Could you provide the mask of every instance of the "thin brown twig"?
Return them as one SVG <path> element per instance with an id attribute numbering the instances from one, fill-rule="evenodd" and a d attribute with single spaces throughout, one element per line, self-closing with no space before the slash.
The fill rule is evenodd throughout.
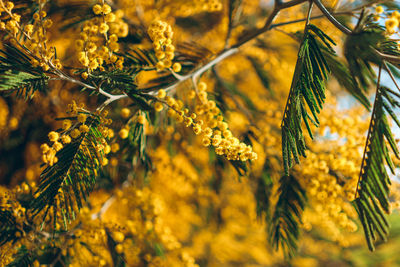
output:
<path id="1" fill-rule="evenodd" d="M 395 77 L 394 77 L 392 72 L 388 67 L 385 61 L 383 59 L 383 64 L 385 69 L 391 78 L 393 82 L 399 91 L 400 91 L 400 89 L 399 85 L 398 85 L 396 80 Z"/>
<path id="2" fill-rule="evenodd" d="M 321 2 L 320 0 L 312 0 L 317 6 L 321 11 L 333 25 L 344 33 L 348 35 L 352 34 L 352 31 L 350 30 L 339 22 L 326 8 Z"/>

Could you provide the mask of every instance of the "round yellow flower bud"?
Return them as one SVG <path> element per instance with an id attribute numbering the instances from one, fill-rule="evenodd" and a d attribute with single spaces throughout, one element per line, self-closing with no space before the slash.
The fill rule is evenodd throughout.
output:
<path id="1" fill-rule="evenodd" d="M 107 4 L 104 4 L 102 7 L 102 12 L 107 15 L 108 14 L 112 11 L 111 7 Z"/>
<path id="2" fill-rule="evenodd" d="M 40 147 L 40 148 L 42 151 L 42 153 L 47 153 L 50 149 L 50 147 L 46 144 L 42 144 Z"/>
<path id="3" fill-rule="evenodd" d="M 174 63 L 172 67 L 173 71 L 176 72 L 180 72 L 182 68 L 181 64 L 179 63 Z"/>
<path id="4" fill-rule="evenodd" d="M 100 5 L 97 4 L 93 6 L 93 12 L 97 15 L 99 15 L 102 11 L 102 9 Z"/>
<path id="5" fill-rule="evenodd" d="M 158 102 L 157 101 L 154 105 L 155 110 L 158 112 L 162 111 L 163 107 L 162 103 Z"/>
<path id="6" fill-rule="evenodd" d="M 157 96 L 162 99 L 165 98 L 166 94 L 165 90 L 164 89 L 160 89 L 158 92 L 158 95 Z"/>
<path id="7" fill-rule="evenodd" d="M 375 12 L 379 14 L 383 13 L 384 12 L 384 8 L 382 6 L 378 6 L 375 8 Z"/>
<path id="8" fill-rule="evenodd" d="M 125 118 L 125 119 L 129 117 L 131 113 L 130 109 L 126 108 L 123 108 L 120 113 L 121 117 Z"/>
<path id="9" fill-rule="evenodd" d="M 118 243 L 120 243 L 124 241 L 125 237 L 123 233 L 119 232 L 114 232 L 113 235 L 112 234 L 114 240 Z"/>
<path id="10" fill-rule="evenodd" d="M 129 133 L 129 132 L 128 130 L 124 128 L 125 129 L 121 129 L 119 132 L 119 135 L 121 139 L 126 139 L 128 137 Z"/>
<path id="11" fill-rule="evenodd" d="M 145 116 L 141 115 L 139 115 L 137 119 L 137 122 L 140 124 L 145 124 L 146 120 Z"/>
<path id="12" fill-rule="evenodd" d="M 202 82 L 201 81 L 198 85 L 198 90 L 201 92 L 206 90 L 207 88 L 207 87 L 206 83 Z"/>
<path id="13" fill-rule="evenodd" d="M 202 140 L 202 144 L 207 147 L 208 146 L 211 144 L 210 138 L 206 137 L 205 136 Z"/>
<path id="14" fill-rule="evenodd" d="M 111 146 L 111 150 L 114 154 L 115 153 L 120 149 L 120 147 L 118 143 L 113 143 Z"/>
<path id="15" fill-rule="evenodd" d="M 75 139 L 76 137 L 77 139 L 80 135 L 80 131 L 77 129 L 75 129 L 71 131 L 70 136 Z"/>
<path id="16" fill-rule="evenodd" d="M 51 131 L 48 135 L 50 141 L 53 142 L 57 141 L 59 137 L 59 133 L 54 131 Z"/>
<path id="17" fill-rule="evenodd" d="M 84 114 L 80 113 L 77 118 L 78 122 L 83 123 L 85 123 L 87 116 Z"/>
<path id="18" fill-rule="evenodd" d="M 121 244 L 117 244 L 115 247 L 115 251 L 119 254 L 121 254 L 123 251 L 123 246 Z"/>

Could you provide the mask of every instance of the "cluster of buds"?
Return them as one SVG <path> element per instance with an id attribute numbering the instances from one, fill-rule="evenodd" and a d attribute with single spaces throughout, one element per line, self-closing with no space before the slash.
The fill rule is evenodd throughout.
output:
<path id="1" fill-rule="evenodd" d="M 163 103 L 169 107 L 167 112 L 168 116 L 174 119 L 177 123 L 183 123 L 187 127 L 191 127 L 196 135 L 200 134 L 202 130 L 203 120 L 197 120 L 197 116 L 195 113 L 191 113 L 188 108 L 184 108 L 183 102 L 174 98 L 170 96 L 166 96 L 165 90 L 161 89 L 158 93 L 158 101 L 154 104 L 156 111 L 161 111 Z"/>
<path id="2" fill-rule="evenodd" d="M 215 102 L 207 99 L 207 93 L 205 92 L 207 87 L 205 83 L 200 83 L 198 87 L 199 93 L 197 94 L 199 103 L 196 107 L 196 113 L 192 113 L 186 108 L 184 108 L 183 102 L 166 95 L 165 90 L 159 90 L 158 95 L 158 100 L 154 106 L 157 112 L 162 110 L 162 103 L 166 104 L 169 108 L 167 114 L 178 122 L 183 124 L 187 127 L 191 127 L 196 136 L 202 134 L 203 137 L 202 142 L 204 146 L 214 146 L 216 154 L 226 156 L 228 160 L 239 160 L 244 161 L 257 159 L 257 154 L 252 151 L 252 147 L 242 142 L 240 142 L 238 138 L 234 137 L 228 127 L 227 123 L 223 121 L 223 117 Z M 196 96 L 195 90 L 192 95 Z"/>
<path id="3" fill-rule="evenodd" d="M 195 111 L 204 121 L 202 142 L 204 146 L 214 146 L 216 154 L 226 156 L 228 160 L 239 160 L 244 161 L 257 159 L 257 154 L 252 151 L 252 147 L 242 142 L 240 142 L 238 138 L 234 137 L 232 133 L 229 129 L 228 123 L 224 122 L 224 120 L 220 110 L 216 105 L 215 101 L 208 99 L 207 88 L 206 83 L 200 82 L 197 87 L 199 91 L 191 91 L 189 95 L 190 98 L 196 98 L 196 102 Z"/>
<path id="4" fill-rule="evenodd" d="M 42 10 L 33 14 L 33 24 L 28 24 L 21 28 L 20 20 L 21 16 L 12 12 L 14 5 L 11 1 L 4 1 L 0 0 L 0 12 L 6 12 L 8 18 L 6 22 L 0 21 L 0 29 L 7 31 L 10 35 L 14 37 L 16 42 L 20 42 L 17 38 L 17 34 L 23 34 L 27 40 L 24 45 L 31 50 L 33 56 L 32 63 L 33 66 L 41 66 L 46 72 L 50 67 L 60 69 L 62 68 L 62 66 L 59 59 L 55 59 L 55 48 L 47 45 L 47 29 L 51 27 L 53 23 L 51 19 L 47 18 L 46 19 L 47 13 Z M 39 4 L 42 5 L 42 4 L 39 0 Z"/>
<path id="5" fill-rule="evenodd" d="M 171 13 L 176 16 L 183 17 L 193 16 L 194 15 L 203 12 L 217 12 L 222 10 L 223 6 L 223 5 L 220 0 L 198 0 L 194 1 L 171 1 L 170 6 Z"/>
<path id="6" fill-rule="evenodd" d="M 75 101 L 69 105 L 67 112 L 71 117 L 63 120 L 61 131 L 52 131 L 48 134 L 49 140 L 52 145 L 50 147 L 46 142 L 40 146 L 43 154 L 42 159 L 44 163 L 51 166 L 58 162 L 57 153 L 59 151 L 66 145 L 78 139 L 83 143 L 80 145 L 85 145 L 85 140 L 79 139 L 84 135 L 88 133 L 91 130 L 90 121 L 88 125 L 89 116 L 98 116 L 99 121 L 99 125 L 97 125 L 97 129 L 101 134 L 101 138 L 98 139 L 99 143 L 96 148 L 96 149 L 99 154 L 99 158 L 102 158 L 101 165 L 106 165 L 108 162 L 106 158 L 102 156 L 109 153 L 112 150 L 105 139 L 113 137 L 113 131 L 107 127 L 113 120 L 106 118 L 107 112 L 93 114 L 83 110 L 83 104 L 79 108 Z M 92 121 L 94 118 L 91 118 Z"/>
<path id="7" fill-rule="evenodd" d="M 119 132 L 118 134 L 121 139 L 127 139 L 130 133 L 130 129 L 131 129 L 129 124 L 126 124 Z M 147 122 L 146 116 L 140 113 L 135 117 L 138 124 L 145 125 Z M 125 110 L 127 109 L 123 109 L 121 113 L 122 114 L 123 114 L 128 111 Z M 128 121 L 128 122 L 129 123 L 131 120 Z M 130 115 L 130 110 L 129 113 Z"/>
<path id="8" fill-rule="evenodd" d="M 47 144 L 45 143 L 40 146 L 41 149 L 43 154 L 42 159 L 44 163 L 49 165 L 50 166 L 58 162 L 58 158 L 56 157 L 56 153 L 63 148 L 63 143 L 59 142 L 60 136 L 58 132 L 52 131 L 48 134 L 49 139 L 53 144 L 51 147 Z M 71 142 L 71 139 L 69 139 L 69 142 Z"/>
<path id="9" fill-rule="evenodd" d="M 101 71 L 105 70 L 102 64 L 113 64 L 118 69 L 123 69 L 123 58 L 114 54 L 114 52 L 118 52 L 120 48 L 119 46 L 118 39 L 128 35 L 128 25 L 122 20 L 123 16 L 123 11 L 119 10 L 113 13 L 110 6 L 106 4 L 101 5 L 97 4 L 93 8 L 94 15 L 99 15 L 85 22 L 80 37 L 76 42 L 76 46 L 79 51 L 78 56 L 79 62 L 85 67 L 87 67 L 89 72 L 98 69 Z M 84 72 L 82 75 L 85 80 L 88 76 L 88 72 Z"/>
<path id="10" fill-rule="evenodd" d="M 20 24 L 19 26 L 21 16 L 12 12 L 14 5 L 11 1 L 6 1 L 0 0 L 0 13 L 4 12 L 8 15 L 9 19 L 6 21 L 0 21 L 0 29 L 8 31 L 12 36 L 16 37 L 17 35 L 20 31 Z"/>
<path id="11" fill-rule="evenodd" d="M 375 13 L 376 13 L 373 18 L 375 21 L 379 21 L 382 17 L 386 20 L 385 21 L 386 32 L 390 35 L 400 32 L 399 31 L 400 15 L 399 11 L 395 11 L 387 14 L 382 6 L 377 6 L 375 9 Z"/>
<path id="12" fill-rule="evenodd" d="M 158 60 L 156 66 L 157 70 L 162 70 L 172 67 L 175 72 L 179 72 L 181 69 L 180 63 L 176 63 L 172 64 L 172 61 L 174 57 L 174 53 L 175 49 L 174 45 L 172 44 L 172 40 L 173 34 L 171 26 L 167 23 L 159 20 L 154 20 L 151 24 L 148 30 L 148 34 L 153 42 L 153 47 L 155 51 L 155 54 Z"/>

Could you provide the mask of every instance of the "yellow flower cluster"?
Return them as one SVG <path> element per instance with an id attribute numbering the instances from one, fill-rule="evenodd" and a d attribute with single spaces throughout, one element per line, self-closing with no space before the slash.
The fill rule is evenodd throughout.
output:
<path id="1" fill-rule="evenodd" d="M 300 181 L 307 194 L 313 211 L 307 211 L 304 220 L 304 228 L 309 231 L 313 227 L 321 227 L 326 232 L 329 239 L 337 242 L 342 246 L 348 246 L 347 237 L 348 233 L 355 232 L 358 228 L 354 221 L 357 215 L 350 202 L 354 200 L 358 177 L 360 172 L 359 168 L 361 159 L 360 154 L 365 144 L 365 132 L 368 126 L 368 121 L 365 121 L 362 116 L 363 109 L 359 108 L 348 111 L 338 111 L 332 107 L 327 107 L 324 114 L 320 118 L 321 127 L 319 130 L 319 136 L 327 136 L 327 132 L 331 135 L 338 135 L 332 140 L 314 141 L 310 146 L 313 151 L 307 151 L 307 157 L 302 161 L 300 166 L 296 166 L 294 170 L 301 177 Z M 332 154 L 331 150 L 335 151 L 336 155 Z M 346 137 L 345 142 L 342 138 Z"/>
<path id="2" fill-rule="evenodd" d="M 334 226 L 338 226 L 349 232 L 353 232 L 357 230 L 357 227 L 351 218 L 355 217 L 354 211 L 344 197 L 346 196 L 346 192 L 340 184 L 345 182 L 343 175 L 340 171 L 330 170 L 330 164 L 334 164 L 335 160 L 332 155 L 328 155 L 321 153 L 315 154 L 311 153 L 307 153 L 307 159 L 302 162 L 302 167 L 299 171 L 303 177 L 302 182 L 307 191 L 310 201 L 312 201 L 316 213 L 321 214 L 327 220 L 331 220 Z M 341 235 L 337 235 L 336 240 L 332 237 L 333 240 L 338 241 Z"/>
<path id="3" fill-rule="evenodd" d="M 238 138 L 234 137 L 232 133 L 229 129 L 228 123 L 224 121 L 223 117 L 220 110 L 216 105 L 215 101 L 208 99 L 206 89 L 207 91 L 207 84 L 201 81 L 197 86 L 198 92 L 192 90 L 189 95 L 190 98 L 195 98 L 196 100 L 195 112 L 204 120 L 203 135 L 202 143 L 205 147 L 211 145 L 215 147 L 216 154 L 221 155 L 226 155 L 228 160 L 239 160 L 243 161 L 252 160 L 252 161 L 257 159 L 257 154 L 253 152 L 252 147 L 242 142 L 240 142 Z"/>
<path id="4" fill-rule="evenodd" d="M 399 11 L 395 11 L 390 14 L 385 14 L 385 9 L 381 6 L 377 6 L 375 9 L 375 13 L 374 18 L 373 16 L 374 21 L 379 21 L 382 15 L 384 15 L 385 19 L 385 23 L 386 31 L 389 35 L 400 32 L 399 31 L 400 13 Z"/>
<path id="5" fill-rule="evenodd" d="M 128 25 L 122 20 L 123 16 L 123 11 L 119 10 L 115 12 L 110 12 L 112 11 L 110 6 L 106 4 L 101 5 L 97 4 L 93 7 L 94 14 L 99 16 L 85 22 L 79 39 L 76 42 L 76 46 L 79 51 L 78 56 L 79 61 L 83 66 L 87 67 L 89 72 L 93 71 L 97 69 L 104 71 L 105 69 L 103 64 L 113 64 L 118 69 L 123 69 L 123 58 L 116 55 L 113 53 L 119 51 L 120 47 L 118 42 L 118 38 L 127 36 L 129 32 Z M 81 77 L 88 78 L 88 72 L 84 72 Z"/>
<path id="6" fill-rule="evenodd" d="M 6 21 L 0 21 L 0 29 L 8 31 L 12 36 L 16 37 L 17 35 L 20 31 L 20 24 L 19 26 L 21 16 L 15 13 L 11 13 L 14 7 L 14 3 L 10 1 L 6 1 L 0 0 L 0 12 L 6 12 L 9 17 L 10 18 Z"/>
<path id="7" fill-rule="evenodd" d="M 171 26 L 167 23 L 159 20 L 154 20 L 151 24 L 148 29 L 148 33 L 150 37 L 153 42 L 153 47 L 155 51 L 155 54 L 158 60 L 156 66 L 157 70 L 161 70 L 172 67 L 175 72 L 178 72 L 182 69 L 180 63 L 174 63 L 172 66 L 172 61 L 174 57 L 174 53 L 175 49 L 174 45 L 172 44 L 172 40 L 173 34 Z"/>
<path id="8" fill-rule="evenodd" d="M 124 258 L 125 263 L 129 266 L 149 266 L 154 267 L 181 266 L 196 267 L 193 257 L 182 251 L 180 243 L 159 215 L 163 207 L 156 195 L 147 188 L 141 190 L 130 187 L 115 191 L 112 198 L 106 199 L 109 195 L 102 191 L 93 193 L 91 197 L 91 203 L 96 211 L 107 201 L 111 204 L 104 212 L 91 214 L 88 208 L 83 209 L 80 216 L 80 224 L 73 230 L 75 238 L 67 236 L 61 236 L 60 243 L 67 244 L 62 246 L 71 257 L 71 266 L 112 266 L 112 258 L 107 240 L 112 239 L 113 249 L 118 255 Z M 94 255 L 88 248 L 97 248 Z M 157 249 L 162 249 L 163 257 L 159 255 Z"/>
<path id="9" fill-rule="evenodd" d="M 86 134 L 90 131 L 90 127 L 86 123 L 88 116 L 92 116 L 87 111 L 83 111 L 83 104 L 79 108 L 75 101 L 69 105 L 69 110 L 66 112 L 76 117 L 76 122 L 74 123 L 69 119 L 63 119 L 62 129 L 60 132 L 52 131 L 48 134 L 49 140 L 52 144 L 50 147 L 46 142 L 40 146 L 43 154 L 42 159 L 44 163 L 51 166 L 58 162 L 58 159 L 56 155 L 65 145 L 71 143 L 75 139 L 80 138 L 82 134 Z M 110 137 L 110 129 L 106 126 L 112 123 L 111 119 L 105 118 L 108 112 L 103 112 L 102 116 L 100 116 L 100 124 L 98 129 L 103 136 L 100 141 L 102 143 L 97 145 L 96 149 L 102 159 L 101 163 L 103 166 L 108 164 L 108 159 L 103 156 L 111 151 L 110 147 L 105 139 Z M 86 145 L 84 139 L 82 145 Z"/>
<path id="10" fill-rule="evenodd" d="M 155 166 L 151 181 L 151 190 L 160 197 L 163 208 L 160 215 L 173 233 L 181 242 L 185 244 L 186 252 L 200 262 L 207 262 L 207 266 L 231 266 L 235 265 L 245 266 L 249 262 L 257 262 L 256 265 L 267 266 L 277 266 L 281 259 L 279 255 L 274 255 L 267 245 L 267 236 L 264 230 L 266 225 L 256 218 L 254 196 L 252 192 L 251 181 L 245 179 L 238 183 L 234 180 L 235 174 L 224 168 L 224 175 L 216 179 L 212 176 L 216 167 L 210 168 L 209 151 L 199 146 L 185 145 L 185 149 L 172 157 L 162 145 L 152 153 L 152 159 Z M 174 179 L 165 179 L 165 177 L 174 177 Z M 214 186 L 219 187 L 216 193 Z M 198 172 L 199 167 L 202 171 Z"/>
<path id="11" fill-rule="evenodd" d="M 184 123 L 186 127 L 191 127 L 196 135 L 203 134 L 202 145 L 207 146 L 214 145 L 216 154 L 226 156 L 228 160 L 239 160 L 244 161 L 257 159 L 257 154 L 252 151 L 252 147 L 242 142 L 237 138 L 232 135 L 227 123 L 223 121 L 223 117 L 219 109 L 216 105 L 215 101 L 209 100 L 208 101 L 206 92 L 207 86 L 203 81 L 198 86 L 199 93 L 196 95 L 196 91 L 191 91 L 189 97 L 193 98 L 197 95 L 197 104 L 195 108 L 195 113 L 191 113 L 184 105 L 182 101 L 166 95 L 165 91 L 161 89 L 158 93 L 159 102 L 155 103 L 154 108 L 158 111 L 162 111 L 162 106 L 161 102 L 165 104 L 169 107 L 167 114 L 178 122 L 180 123 Z"/>
<path id="12" fill-rule="evenodd" d="M 11 1 L 4 1 L 0 0 L 0 12 L 5 12 L 8 16 L 8 21 L 0 21 L 0 29 L 4 30 L 13 36 L 15 41 L 20 42 L 20 41 L 16 39 L 18 34 L 21 33 L 25 36 L 27 40 L 24 45 L 26 45 L 31 51 L 34 57 L 32 60 L 32 66 L 41 66 L 44 70 L 48 70 L 50 67 L 60 69 L 62 66 L 59 59 L 55 59 L 55 47 L 50 47 L 47 43 L 47 31 L 53 24 L 52 19 L 46 18 L 47 14 L 45 11 L 40 10 L 33 14 L 33 24 L 28 24 L 22 29 L 20 22 L 21 16 L 12 12 L 14 5 Z M 42 6 L 41 0 L 38 4 Z"/>
<path id="13" fill-rule="evenodd" d="M 217 12 L 222 10 L 223 6 L 222 2 L 219 0 L 163 0 L 165 6 L 169 13 L 175 16 L 185 17 L 192 16 L 199 13 L 204 12 Z"/>
<path id="14" fill-rule="evenodd" d="M 15 219 L 15 227 L 17 228 L 17 232 L 15 234 L 16 237 L 23 237 L 16 242 L 9 242 L 5 244 L 0 247 L 0 266 L 7 266 L 13 259 L 12 255 L 17 252 L 21 245 L 25 245 L 26 247 L 31 248 L 30 242 L 26 238 L 22 238 L 25 236 L 24 229 L 24 222 L 27 222 L 26 210 L 16 198 L 22 194 L 27 194 L 31 192 L 32 188 L 26 183 L 23 183 L 10 190 L 4 187 L 0 186 L 0 206 L 4 212 L 6 210 L 11 212 Z"/>

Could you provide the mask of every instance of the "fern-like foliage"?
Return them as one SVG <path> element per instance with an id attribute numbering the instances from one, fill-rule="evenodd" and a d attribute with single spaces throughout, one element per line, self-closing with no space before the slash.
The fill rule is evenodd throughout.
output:
<path id="1" fill-rule="evenodd" d="M 124 57 L 124 67 L 128 69 L 130 73 L 136 73 L 142 70 L 155 70 L 155 66 L 157 62 L 157 58 L 156 58 L 153 50 L 144 50 L 137 48 L 128 51 L 122 55 L 123 54 L 119 55 Z"/>
<path id="2" fill-rule="evenodd" d="M 116 69 L 111 71 L 95 71 L 89 75 L 88 82 L 92 84 L 99 84 L 103 90 L 109 93 L 114 94 L 120 94 L 124 91 L 127 91 L 136 88 L 135 78 L 137 73 L 132 72 L 129 69 L 125 70 L 120 70 Z M 93 91 L 90 93 L 94 94 L 98 93 L 98 91 Z M 83 90 L 87 90 L 84 87 Z"/>
<path id="3" fill-rule="evenodd" d="M 59 212 L 61 214 L 64 224 L 64 229 L 75 217 L 75 205 L 79 209 L 83 207 L 83 204 L 94 187 L 99 169 L 103 160 L 104 153 L 97 148 L 102 144 L 103 136 L 99 129 L 100 123 L 100 118 L 96 115 L 92 115 L 86 120 L 86 124 L 89 128 L 88 133 L 83 133 L 77 138 L 70 143 L 65 145 L 55 156 L 59 159 L 54 165 L 46 167 L 40 176 L 40 182 L 37 190 L 34 195 L 35 197 L 32 202 L 30 208 L 33 216 L 35 216 L 44 210 L 44 220 L 50 209 L 53 208 L 53 221 L 55 226 Z M 79 127 L 78 123 L 75 127 Z"/>
<path id="4" fill-rule="evenodd" d="M 0 61 L 0 93 L 10 94 L 16 92 L 17 96 L 24 96 L 26 99 L 33 96 L 36 91 L 44 91 L 47 87 L 47 83 L 49 78 L 40 67 L 33 67 L 31 63 L 31 59 L 21 51 L 15 47 L 7 45 L 6 44 L 4 50 L 1 50 Z"/>
<path id="5" fill-rule="evenodd" d="M 17 234 L 20 230 L 17 227 L 16 219 L 11 210 L 5 207 L 0 207 L 0 246 L 10 241 L 14 241 L 18 239 Z"/>
<path id="6" fill-rule="evenodd" d="M 289 171 L 293 164 L 293 160 L 299 164 L 299 155 L 305 156 L 306 146 L 302 128 L 302 121 L 304 122 L 311 138 L 313 137 L 309 121 L 318 127 L 319 123 L 317 113 L 319 113 L 325 100 L 325 81 L 327 80 L 330 69 L 320 47 L 333 51 L 331 44 L 335 44 L 330 38 L 314 25 L 309 24 L 306 28 L 304 37 L 300 47 L 294 75 L 281 126 L 282 132 L 282 150 L 285 174 L 288 175 Z M 308 114 L 310 110 L 312 117 Z"/>
<path id="7" fill-rule="evenodd" d="M 322 52 L 324 56 L 331 71 L 331 75 L 335 78 L 342 87 L 355 98 L 364 106 L 369 110 L 371 105 L 365 91 L 359 85 L 356 79 L 355 79 L 346 63 L 339 59 L 335 52 L 331 50 L 321 47 Z"/>
<path id="8" fill-rule="evenodd" d="M 269 231 L 270 243 L 276 250 L 281 247 L 286 257 L 293 257 L 297 249 L 297 242 L 300 232 L 299 227 L 299 223 L 301 223 L 302 211 L 303 211 L 307 201 L 306 194 L 304 190 L 293 175 L 283 176 L 280 181 L 279 196 L 272 218 Z"/>
<path id="9" fill-rule="evenodd" d="M 107 229 L 106 228 L 107 244 L 108 248 L 109 248 L 113 264 L 113 266 L 118 267 L 125 267 L 126 265 L 126 261 L 123 254 L 117 253 L 116 249 L 115 248 L 118 243 L 114 240 L 112 236 L 110 231 Z"/>
<path id="10" fill-rule="evenodd" d="M 400 56 L 400 51 L 398 48 L 396 41 L 392 40 L 386 35 L 384 27 L 374 22 L 372 16 L 367 16 L 365 17 L 361 17 L 357 27 L 354 29 L 353 33 L 347 36 L 344 45 L 344 55 L 348 63 L 351 74 L 364 91 L 366 91 L 370 85 L 375 84 L 376 75 L 372 65 L 380 65 L 382 62 L 382 58 L 375 52 L 378 51 L 389 55 Z"/>
<path id="11" fill-rule="evenodd" d="M 182 43 L 178 43 L 177 47 L 175 59 L 177 62 L 181 63 L 182 67 L 181 73 L 192 69 L 200 64 L 205 64 L 213 54 L 210 50 L 203 46 L 197 43 L 193 42 L 186 42 Z"/>
<path id="12" fill-rule="evenodd" d="M 272 193 L 273 181 L 271 175 L 271 167 L 267 161 L 264 166 L 263 172 L 261 176 L 257 181 L 256 191 L 255 195 L 256 201 L 256 212 L 258 217 L 260 218 L 264 213 L 267 223 L 269 223 L 271 218 L 271 205 L 270 201 Z"/>
<path id="13" fill-rule="evenodd" d="M 242 5 L 241 7 L 243 1 L 241 0 L 230 0 L 229 3 L 229 16 L 228 14 L 229 19 L 228 28 L 232 28 L 235 26 L 239 19 L 241 14 L 242 9 Z"/>
<path id="14" fill-rule="evenodd" d="M 34 257 L 32 257 L 32 255 L 30 251 L 25 247 L 27 246 L 21 246 L 18 250 L 18 251 L 14 256 L 14 260 L 10 263 L 5 266 L 8 267 L 19 267 L 23 266 L 25 267 L 29 267 L 33 266 Z"/>
<path id="15" fill-rule="evenodd" d="M 131 147 L 135 148 L 134 152 L 136 152 L 138 156 L 132 155 L 133 160 L 140 159 L 141 161 L 145 166 L 147 170 L 151 170 L 151 164 L 150 160 L 146 151 L 146 144 L 147 146 L 146 135 L 144 129 L 144 125 L 139 123 L 136 123 L 136 125 L 130 128 L 130 133 L 128 139 L 129 143 Z"/>
<path id="16" fill-rule="evenodd" d="M 369 249 L 374 251 L 374 242 L 377 238 L 377 234 L 385 242 L 389 231 L 389 224 L 384 213 L 389 213 L 389 186 L 391 183 L 385 164 L 386 163 L 393 175 L 396 168 L 391 160 L 387 143 L 397 158 L 400 158 L 400 155 L 391 131 L 387 117 L 388 113 L 400 128 L 400 123 L 393 110 L 394 107 L 400 107 L 400 103 L 393 98 L 385 87 L 380 87 L 377 93 L 373 111 L 362 164 L 357 192 L 357 196 L 354 202 L 357 211 L 363 227 Z"/>
<path id="17" fill-rule="evenodd" d="M 232 30 L 234 29 L 238 22 L 240 18 L 242 11 L 242 0 L 229 0 L 228 3 L 228 19 L 229 17 L 228 25 L 228 29 L 226 39 L 226 45 L 227 45 L 231 36 Z"/>

